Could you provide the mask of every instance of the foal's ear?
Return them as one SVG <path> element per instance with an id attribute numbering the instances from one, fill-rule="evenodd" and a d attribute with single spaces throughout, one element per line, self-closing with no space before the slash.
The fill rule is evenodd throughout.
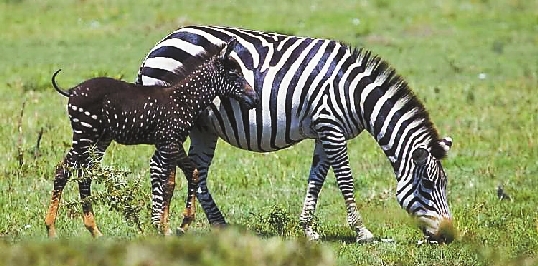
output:
<path id="1" fill-rule="evenodd" d="M 222 48 L 220 55 L 221 59 L 223 59 L 228 58 L 230 54 L 234 49 L 236 44 L 237 44 L 237 40 L 236 37 L 232 37 Z"/>

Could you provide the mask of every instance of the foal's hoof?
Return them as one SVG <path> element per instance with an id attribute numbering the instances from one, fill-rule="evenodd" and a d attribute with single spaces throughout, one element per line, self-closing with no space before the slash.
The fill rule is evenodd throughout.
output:
<path id="1" fill-rule="evenodd" d="M 164 231 L 163 230 L 163 235 L 166 237 L 172 236 L 173 234 L 173 233 L 172 229 L 168 229 Z"/>
<path id="2" fill-rule="evenodd" d="M 48 234 L 48 238 L 51 239 L 58 239 L 58 235 L 54 232 L 54 233 L 49 232 Z"/>
<path id="3" fill-rule="evenodd" d="M 185 229 L 184 231 L 181 227 L 177 227 L 176 230 L 176 236 L 181 236 L 185 234 Z"/>
<path id="4" fill-rule="evenodd" d="M 47 231 L 49 239 L 54 239 L 58 238 L 58 236 L 55 229 L 51 227 L 47 226 Z"/>
<path id="5" fill-rule="evenodd" d="M 95 231 L 91 232 L 93 238 L 97 238 L 95 239 L 103 237 L 103 235 L 96 227 Z"/>

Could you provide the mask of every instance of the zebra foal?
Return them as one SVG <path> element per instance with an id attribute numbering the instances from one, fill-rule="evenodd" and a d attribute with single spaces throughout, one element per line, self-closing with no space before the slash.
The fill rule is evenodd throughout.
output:
<path id="1" fill-rule="evenodd" d="M 71 174 L 71 170 L 76 169 L 80 178 L 79 191 L 82 202 L 84 224 L 94 237 L 102 235 L 95 222 L 92 206 L 89 201 L 84 201 L 90 194 L 91 179 L 83 175 L 83 170 L 100 161 L 111 141 L 127 145 L 150 144 L 155 146 L 155 152 L 150 162 L 150 171 L 152 182 L 152 192 L 161 195 L 152 199 L 152 220 L 165 235 L 172 234 L 168 224 L 169 207 L 175 184 L 175 170 L 177 165 L 186 176 L 188 184 L 187 200 L 181 229 L 186 230 L 195 215 L 194 205 L 198 174 L 195 166 L 187 156 L 182 144 L 185 140 L 198 115 L 218 96 L 232 97 L 242 103 L 248 109 L 255 107 L 258 101 L 258 96 L 242 75 L 239 65 L 229 54 L 234 48 L 236 41 L 232 38 L 228 43 L 221 45 L 214 55 L 206 53 L 195 57 L 173 71 L 169 77 L 170 85 L 158 85 L 146 87 L 104 77 L 94 78 L 83 82 L 67 91 L 60 89 L 54 80 L 60 70 L 56 71 L 52 78 L 53 85 L 58 92 L 69 98 L 67 107 L 73 132 L 72 146 L 61 164 L 57 166 L 51 200 L 45 221 L 49 237 L 56 237 L 56 231 L 54 226 L 62 191 Z M 95 150 L 97 159 L 90 158 L 91 150 Z"/>

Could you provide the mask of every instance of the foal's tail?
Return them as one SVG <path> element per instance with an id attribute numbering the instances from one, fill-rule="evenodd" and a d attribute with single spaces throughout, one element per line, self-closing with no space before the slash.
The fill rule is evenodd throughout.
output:
<path id="1" fill-rule="evenodd" d="M 60 69 L 59 69 L 53 74 L 52 79 L 52 83 L 54 88 L 61 94 L 67 97 L 71 96 L 70 95 L 67 91 L 62 90 L 57 84 L 55 80 L 56 75 L 62 70 Z"/>

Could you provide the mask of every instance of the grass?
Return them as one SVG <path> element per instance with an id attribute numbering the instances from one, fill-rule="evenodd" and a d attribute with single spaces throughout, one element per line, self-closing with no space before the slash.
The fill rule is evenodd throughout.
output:
<path id="1" fill-rule="evenodd" d="M 207 1 L 194 3 L 190 1 L 66 1 L 1 0 L 0 5 L 0 25 L 3 30 L 0 39 L 0 140 L 0 190 L 2 255 L 4 264 L 90 264 L 89 258 L 98 257 L 101 264 L 117 264 L 117 258 L 133 258 L 119 261 L 130 265 L 195 264 L 308 265 L 314 262 L 341 265 L 538 265 L 538 259 L 538 177 L 538 57 L 538 4 L 533 1 L 507 0 L 405 2 L 401 1 Z M 65 111 L 65 99 L 53 91 L 49 80 L 54 70 L 63 68 L 57 82 L 66 87 L 93 76 L 107 75 L 133 81 L 143 57 L 157 41 L 179 26 L 190 24 L 226 25 L 336 39 L 357 47 L 367 47 L 391 63 L 424 102 L 441 134 L 454 138 L 454 146 L 443 165 L 449 176 L 448 196 L 460 237 L 451 245 L 416 245 L 422 235 L 394 200 L 395 182 L 389 163 L 370 136 L 365 134 L 349 142 L 351 165 L 355 175 L 356 197 L 366 224 L 377 236 L 394 239 L 394 243 L 353 244 L 353 234 L 345 222 L 345 207 L 332 175 L 328 177 L 315 218 L 323 240 L 319 243 L 305 243 L 297 225 L 314 143 L 305 141 L 287 150 L 268 154 L 257 154 L 239 150 L 220 141 L 208 181 L 213 195 L 235 231 L 221 233 L 212 231 L 201 213 L 186 237 L 162 242 L 146 224 L 143 234 L 121 214 L 103 202 L 95 207 L 98 222 L 106 239 L 93 242 L 82 224 L 80 211 L 61 207 L 57 223 L 61 240 L 47 241 L 43 221 L 51 190 L 54 167 L 66 152 L 70 142 L 70 129 Z M 113 144 L 105 157 L 104 166 L 123 172 L 126 182 L 141 181 L 132 191 L 140 197 L 149 192 L 148 163 L 152 147 L 126 147 Z M 179 225 L 185 181 L 177 190 L 173 202 L 172 225 Z M 78 200 L 77 185 L 70 183 L 64 195 L 64 203 Z M 500 184 L 513 200 L 500 201 L 495 190 Z M 105 184 L 96 184 L 94 192 L 106 192 Z M 290 261 L 278 261 L 280 252 Z M 148 213 L 142 210 L 140 218 L 147 220 Z"/>

